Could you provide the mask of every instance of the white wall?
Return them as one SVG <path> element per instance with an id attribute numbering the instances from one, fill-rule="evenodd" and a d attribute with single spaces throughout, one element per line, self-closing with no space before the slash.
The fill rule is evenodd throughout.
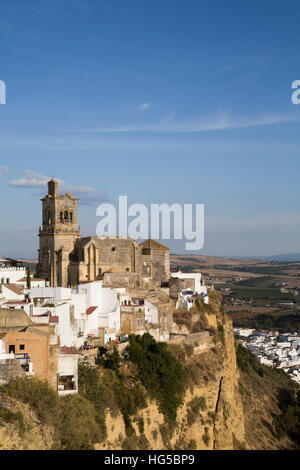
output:
<path id="1" fill-rule="evenodd" d="M 6 305 L 4 304 L 1 305 L 1 308 L 11 308 L 24 310 L 25 313 L 29 316 L 31 316 L 34 307 L 33 303 L 27 303 L 17 304 L 19 303 L 14 304 L 12 300 L 11 303 Z"/>
<path id="2" fill-rule="evenodd" d="M 78 286 L 78 293 L 86 293 L 87 297 L 87 307 L 92 306 L 98 306 L 100 303 L 101 296 L 102 282 L 100 281 L 98 282 L 97 282 L 81 284 Z"/>
<path id="3" fill-rule="evenodd" d="M 74 305 L 74 317 L 79 320 L 82 316 L 82 314 L 85 314 L 87 307 L 87 298 L 86 294 L 82 293 L 72 293 L 71 296 L 71 304 Z"/>
<path id="4" fill-rule="evenodd" d="M 5 353 L 6 350 L 5 345 L 3 341 L 3 340 L 0 339 L 0 354 Z"/>
<path id="5" fill-rule="evenodd" d="M 110 330 L 115 329 L 116 333 L 120 328 L 120 308 L 116 290 L 114 289 L 102 287 L 103 283 L 101 282 L 88 283 L 79 285 L 78 289 L 79 293 L 86 292 L 87 300 L 87 307 L 95 306 L 98 308 L 92 313 L 87 316 L 87 320 L 86 329 L 88 333 L 98 335 L 98 327 L 108 328 Z M 113 332 L 111 330 L 107 337 L 112 337 Z"/>
<path id="6" fill-rule="evenodd" d="M 24 300 L 25 298 L 24 294 L 20 294 L 20 295 L 14 292 L 5 286 L 5 284 L 3 284 L 1 285 L 2 291 L 2 296 L 7 300 Z"/>
<path id="7" fill-rule="evenodd" d="M 35 307 L 35 311 L 38 315 L 44 311 L 49 311 L 54 315 L 59 317 L 59 321 L 56 325 L 56 331 L 60 338 L 60 345 L 80 347 L 89 333 L 98 336 L 100 327 L 108 328 L 108 337 L 113 337 L 120 328 L 120 308 L 116 290 L 102 287 L 102 282 L 80 284 L 77 289 L 51 288 L 32 288 L 30 291 L 31 298 L 41 298 L 55 304 L 55 307 L 49 307 L 44 309 L 40 307 Z M 87 315 L 86 310 L 93 306 L 97 307 L 91 314 Z M 78 337 L 79 330 L 83 331 L 83 336 Z M 74 308 L 74 315 L 71 314 L 71 308 Z"/>
<path id="8" fill-rule="evenodd" d="M 31 288 L 40 287 L 45 287 L 45 280 L 36 280 L 33 278 L 32 277 L 30 281 L 31 283 Z M 27 282 L 24 282 L 24 285 L 27 286 Z"/>
<path id="9" fill-rule="evenodd" d="M 68 376 L 73 375 L 75 379 L 75 390 L 67 391 L 59 390 L 58 393 L 60 395 L 74 394 L 78 393 L 78 357 L 77 355 L 67 354 L 61 354 L 59 355 L 58 364 L 58 375 L 63 376 Z"/>
<path id="10" fill-rule="evenodd" d="M 194 285 L 193 289 L 195 293 L 199 293 L 198 294 L 202 293 L 202 289 L 201 291 L 202 285 L 202 277 L 201 273 L 186 273 L 179 272 L 175 273 L 171 273 L 171 277 L 176 278 L 182 279 L 183 281 L 186 280 L 192 280 Z"/>
<path id="11" fill-rule="evenodd" d="M 71 325 L 70 316 L 70 303 L 64 303 L 64 304 L 57 306 L 54 314 L 58 317 L 59 321 L 56 325 L 56 332 L 60 338 L 60 342 L 61 346 L 74 346 L 77 338 L 77 334 L 76 329 L 74 332 L 74 326 Z"/>
<path id="12" fill-rule="evenodd" d="M 9 279 L 9 283 L 17 283 L 17 281 L 21 279 L 25 276 L 26 276 L 26 268 L 16 267 L 10 267 L 4 268 L 6 267 L 0 267 L 0 284 L 2 281 L 2 279 L 4 279 L 4 283 L 7 283 L 7 279 Z"/>
<path id="13" fill-rule="evenodd" d="M 149 323 L 156 324 L 158 323 L 158 309 L 156 306 L 146 299 L 145 300 L 145 321 L 148 321 Z"/>
<path id="14" fill-rule="evenodd" d="M 60 300 L 64 300 L 71 299 L 71 289 L 67 288 L 55 287 L 33 287 L 28 291 L 30 295 L 30 298 L 34 299 L 35 298 L 54 299 L 58 301 Z"/>

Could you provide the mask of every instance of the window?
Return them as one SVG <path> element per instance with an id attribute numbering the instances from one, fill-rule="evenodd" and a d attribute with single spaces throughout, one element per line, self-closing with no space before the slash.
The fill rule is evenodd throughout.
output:
<path id="1" fill-rule="evenodd" d="M 64 219 L 67 220 L 68 220 L 68 211 L 65 211 L 64 214 Z"/>
<path id="2" fill-rule="evenodd" d="M 25 345 L 24 344 L 20 344 L 20 350 L 25 350 Z"/>
<path id="3" fill-rule="evenodd" d="M 116 248 L 114 247 L 112 247 L 112 252 L 115 252 L 116 250 Z"/>
<path id="4" fill-rule="evenodd" d="M 58 379 L 58 390 L 76 390 L 76 387 L 75 380 L 74 376 L 59 376 Z"/>
<path id="5" fill-rule="evenodd" d="M 15 345 L 9 345 L 9 353 L 13 353 L 14 355 L 15 351 Z"/>
<path id="6" fill-rule="evenodd" d="M 73 219 L 73 214 L 74 213 L 70 212 L 70 220 L 72 223 Z"/>
<path id="7" fill-rule="evenodd" d="M 63 219 L 63 212 L 60 212 L 60 221 L 64 220 Z"/>

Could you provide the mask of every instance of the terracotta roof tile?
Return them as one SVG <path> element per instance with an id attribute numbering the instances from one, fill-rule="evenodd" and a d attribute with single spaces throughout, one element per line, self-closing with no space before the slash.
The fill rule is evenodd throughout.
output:
<path id="1" fill-rule="evenodd" d="M 162 250 L 169 251 L 169 248 L 162 244 L 150 238 L 139 245 L 143 248 L 153 250 Z"/>
<path id="2" fill-rule="evenodd" d="M 57 316 L 50 316 L 49 319 L 49 323 L 58 323 L 59 321 L 59 317 Z"/>
<path id="3" fill-rule="evenodd" d="M 97 308 L 97 306 L 90 306 L 90 307 L 86 309 L 86 314 L 89 315 L 93 313 Z"/>
<path id="4" fill-rule="evenodd" d="M 3 284 L 2 286 L 7 288 L 13 292 L 18 295 L 20 295 L 24 294 L 24 287 L 22 285 L 16 284 Z"/>
<path id="5" fill-rule="evenodd" d="M 75 347 L 71 347 L 63 346 L 64 347 L 60 347 L 60 353 L 63 354 L 78 354 L 78 352 L 76 348 Z"/>

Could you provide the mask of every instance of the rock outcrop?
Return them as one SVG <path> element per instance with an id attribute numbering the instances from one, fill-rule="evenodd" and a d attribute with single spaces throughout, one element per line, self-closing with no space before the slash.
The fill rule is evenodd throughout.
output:
<path id="1" fill-rule="evenodd" d="M 107 420 L 107 440 L 102 444 L 96 445 L 96 449 L 114 449 L 133 448 L 141 444 L 140 439 L 145 443 L 145 448 L 160 450 L 161 449 L 186 449 L 215 450 L 241 448 L 246 449 L 247 445 L 245 440 L 244 411 L 238 385 L 239 374 L 237 369 L 232 322 L 217 309 L 215 313 L 206 314 L 207 323 L 211 329 L 215 329 L 216 334 L 208 349 L 194 348 L 194 352 L 187 360 L 186 364 L 191 378 L 189 387 L 186 393 L 183 405 L 178 409 L 176 423 L 172 424 L 164 419 L 155 402 L 148 400 L 148 405 L 145 409 L 140 410 L 133 423 L 136 435 L 128 438 L 125 434 L 125 428 L 121 416 L 113 419 L 108 413 Z M 139 432 L 139 422 L 143 422 L 143 433 Z M 222 335 L 217 334 L 218 329 L 222 331 Z"/>

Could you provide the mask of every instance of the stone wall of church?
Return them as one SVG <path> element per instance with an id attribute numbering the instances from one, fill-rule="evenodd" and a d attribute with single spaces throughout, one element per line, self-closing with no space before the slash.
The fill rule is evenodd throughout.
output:
<path id="1" fill-rule="evenodd" d="M 168 283 L 170 276 L 170 251 L 157 242 L 149 241 L 149 250 L 144 250 L 142 245 L 138 245 L 136 241 L 128 238 L 110 237 L 101 238 L 95 237 L 80 238 L 80 231 L 77 226 L 77 200 L 69 193 L 60 196 L 57 191 L 58 182 L 52 179 L 48 184 L 48 195 L 43 198 L 43 224 L 39 234 L 40 239 L 39 262 L 37 268 L 37 276 L 48 281 L 51 286 L 59 286 L 64 287 L 75 286 L 80 282 L 97 280 L 105 275 L 107 282 L 116 283 L 122 283 L 126 286 L 134 287 L 146 285 L 160 287 L 162 283 Z"/>
<path id="2" fill-rule="evenodd" d="M 90 237 L 89 239 L 83 240 L 78 240 L 77 245 L 79 263 L 78 265 L 79 281 L 94 280 L 99 276 L 102 276 L 106 273 L 116 274 L 119 273 L 140 273 L 141 268 L 140 253 L 139 247 L 135 240 L 118 238 L 104 238 Z"/>
<path id="3" fill-rule="evenodd" d="M 143 273 L 145 276 L 145 270 L 148 272 L 153 284 L 158 286 L 162 283 L 168 282 L 170 278 L 170 254 L 169 250 L 165 250 L 157 249 L 159 250 L 151 249 L 150 254 L 142 254 L 141 258 L 143 269 Z"/>

